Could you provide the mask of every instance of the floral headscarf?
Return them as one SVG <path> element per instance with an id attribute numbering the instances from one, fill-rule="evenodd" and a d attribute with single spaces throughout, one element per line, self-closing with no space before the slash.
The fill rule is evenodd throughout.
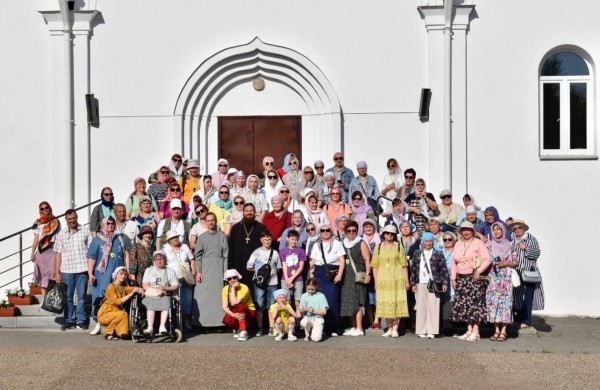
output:
<path id="1" fill-rule="evenodd" d="M 101 234 L 105 237 L 106 241 L 102 248 L 102 257 L 96 269 L 97 270 L 102 273 L 106 273 L 106 266 L 108 263 L 110 254 L 112 249 L 112 245 L 114 234 L 108 232 L 107 223 L 109 220 L 116 221 L 111 217 L 105 217 L 101 222 L 100 226 Z"/>
<path id="2" fill-rule="evenodd" d="M 354 214 L 354 218 L 353 220 L 357 222 L 358 226 L 358 235 L 362 237 L 363 231 L 363 225 L 364 221 L 368 218 L 368 214 L 372 214 L 374 212 L 369 205 L 365 201 L 363 194 L 359 191 L 355 191 L 352 195 L 352 200 L 357 194 L 361 194 L 361 200 L 359 206 L 354 206 L 353 200 L 350 204 L 352 210 Z"/>

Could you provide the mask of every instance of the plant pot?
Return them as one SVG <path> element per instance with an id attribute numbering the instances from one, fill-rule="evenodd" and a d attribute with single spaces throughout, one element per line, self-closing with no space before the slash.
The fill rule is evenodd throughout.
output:
<path id="1" fill-rule="evenodd" d="M 42 295 L 42 288 L 39 286 L 30 286 L 30 293 L 33 295 Z"/>
<path id="2" fill-rule="evenodd" d="M 31 295 L 28 295 L 23 297 L 11 296 L 8 297 L 8 302 L 16 306 L 17 305 L 29 305 L 33 304 L 33 299 L 35 298 Z"/>
<path id="3" fill-rule="evenodd" d="M 0 308 L 0 317 L 14 317 L 16 313 L 16 309 L 15 307 L 11 307 L 9 308 Z"/>

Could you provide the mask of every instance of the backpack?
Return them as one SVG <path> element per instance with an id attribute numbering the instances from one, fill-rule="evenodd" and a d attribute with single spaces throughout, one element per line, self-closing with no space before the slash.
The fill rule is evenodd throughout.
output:
<path id="1" fill-rule="evenodd" d="M 269 257 L 267 262 L 259 268 L 253 277 L 253 280 L 256 285 L 263 288 L 267 287 L 271 278 L 271 274 L 272 268 L 270 263 L 273 255 L 273 248 L 270 251 Z"/>

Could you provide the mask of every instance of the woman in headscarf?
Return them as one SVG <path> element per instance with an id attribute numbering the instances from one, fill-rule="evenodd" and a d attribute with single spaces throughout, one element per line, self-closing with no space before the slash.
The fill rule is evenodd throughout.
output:
<path id="1" fill-rule="evenodd" d="M 283 166 L 278 169 L 277 170 L 278 175 L 282 178 L 290 171 L 289 162 L 291 158 L 295 157 L 295 154 L 291 153 L 289 153 L 284 157 Z"/>
<path id="2" fill-rule="evenodd" d="M 281 235 L 280 240 L 280 249 L 287 248 L 288 246 L 287 237 L 287 233 L 291 230 L 296 230 L 299 234 L 298 243 L 298 247 L 306 250 L 306 244 L 308 237 L 306 230 L 307 221 L 304 218 L 304 214 L 298 210 L 292 213 L 291 220 L 291 226 L 284 230 Z"/>
<path id="3" fill-rule="evenodd" d="M 309 256 L 315 243 L 317 242 L 320 237 L 314 223 L 310 222 L 311 223 L 306 223 L 305 229 L 306 231 L 307 237 L 305 245 L 305 251 L 308 255 Z M 305 267 L 305 270 L 308 271 L 308 267 Z"/>
<path id="4" fill-rule="evenodd" d="M 245 198 L 240 195 L 235 195 L 233 198 L 233 206 L 231 212 L 225 219 L 225 228 L 224 232 L 226 236 L 229 236 L 232 226 L 239 222 L 243 219 L 243 207 L 245 203 Z"/>
<path id="5" fill-rule="evenodd" d="M 492 226 L 492 239 L 488 241 L 488 248 L 492 260 L 492 264 L 488 276 L 489 282 L 486 295 L 487 317 L 487 322 L 494 323 L 495 333 L 489 340 L 505 342 L 507 338 L 507 325 L 513 322 L 512 310 L 513 294 L 513 288 L 511 278 L 511 273 L 516 271 L 512 269 L 517 267 L 516 255 L 513 251 L 511 242 L 505 238 L 505 227 L 499 223 L 494 223 Z"/>
<path id="6" fill-rule="evenodd" d="M 272 209 L 271 202 L 271 198 L 279 194 L 279 188 L 281 187 L 282 183 L 276 170 L 270 169 L 266 172 L 265 179 L 265 185 L 263 189 L 262 189 L 264 193 L 266 201 L 270 212 Z"/>
<path id="7" fill-rule="evenodd" d="M 33 223 L 32 230 L 34 237 L 32 245 L 31 260 L 34 264 L 34 273 L 33 280 L 38 283 L 42 290 L 42 293 L 45 294 L 49 279 L 54 279 L 55 267 L 55 253 L 53 249 L 55 239 L 57 234 L 60 230 L 60 221 L 53 214 L 50 204 L 43 200 L 39 205 L 39 211 L 40 217 Z"/>
<path id="8" fill-rule="evenodd" d="M 539 246 L 537 239 L 532 235 L 528 233 L 529 227 L 523 220 L 515 219 L 511 225 L 511 229 L 514 234 L 514 238 L 512 241 L 513 250 L 518 261 L 518 265 L 517 269 L 521 275 L 525 271 L 539 271 L 537 263 L 541 252 Z M 540 275 L 540 283 L 528 283 L 523 281 L 520 286 L 513 290 L 514 302 L 514 309 L 517 314 L 516 320 L 520 323 L 520 328 L 530 328 L 532 320 L 532 310 L 543 310 L 545 302 L 543 286 Z"/>
<path id="9" fill-rule="evenodd" d="M 298 200 L 300 199 L 300 194 L 301 190 L 305 187 L 305 180 L 302 172 L 299 168 L 300 164 L 298 159 L 294 156 L 289 159 L 288 163 L 289 171 L 284 175 L 282 179 L 285 184 L 289 187 L 290 191 L 290 195 L 293 199 Z"/>
<path id="10" fill-rule="evenodd" d="M 101 220 L 107 217 L 111 216 L 115 219 L 114 206 L 114 195 L 112 189 L 109 187 L 104 187 L 101 191 L 101 203 L 95 206 L 92 212 L 89 225 L 90 231 L 94 238 L 100 230 L 100 224 Z"/>
<path id="11" fill-rule="evenodd" d="M 415 191 L 404 199 L 408 205 L 418 231 L 421 236 L 426 231 L 428 219 L 434 216 L 434 212 L 438 209 L 438 205 L 433 194 L 426 191 L 426 184 L 423 178 L 418 178 L 415 183 Z"/>
<path id="12" fill-rule="evenodd" d="M 374 282 L 372 277 L 367 287 L 367 304 L 366 313 L 370 324 L 369 329 L 380 329 L 379 318 L 375 317 L 376 294 Z M 362 238 L 368 246 L 371 256 L 374 249 L 377 244 L 381 243 L 381 238 L 377 230 L 377 223 L 372 219 L 368 218 L 363 223 L 363 233 Z"/>
<path id="13" fill-rule="evenodd" d="M 183 193 L 179 184 L 180 183 L 173 182 L 169 187 L 169 191 L 167 195 L 164 199 L 160 207 L 159 213 L 161 219 L 171 218 L 171 210 L 170 206 L 171 200 L 175 199 L 179 199 L 182 204 L 182 210 L 181 219 L 186 220 L 190 210 L 189 205 L 185 202 Z"/>
<path id="14" fill-rule="evenodd" d="M 219 229 L 224 232 L 225 228 L 226 218 L 231 214 L 232 210 L 233 202 L 229 199 L 230 193 L 229 187 L 226 185 L 222 185 L 219 189 L 219 199 L 209 206 L 209 212 L 213 213 L 217 216 Z"/>
<path id="15" fill-rule="evenodd" d="M 305 216 L 308 222 L 313 222 L 318 229 L 323 225 L 330 225 L 330 221 L 328 219 L 327 215 L 318 206 L 319 201 L 315 195 L 311 194 L 312 195 L 308 195 L 307 202 L 308 204 L 306 208 L 306 212 Z"/>
<path id="16" fill-rule="evenodd" d="M 244 196 L 245 194 L 246 177 L 243 171 L 237 171 L 233 176 L 233 185 L 230 190 L 230 196 L 233 196 L 240 195 Z"/>
<path id="17" fill-rule="evenodd" d="M 132 215 L 135 215 L 140 212 L 140 198 L 143 196 L 149 196 L 151 200 L 152 207 L 151 208 L 152 211 L 158 211 L 158 207 L 155 199 L 146 192 L 146 181 L 141 177 L 139 177 L 134 180 L 134 190 L 126 201 L 125 203 L 126 207 L 126 218 L 130 219 Z"/>
<path id="18" fill-rule="evenodd" d="M 399 198 L 393 198 L 392 205 L 391 214 L 386 217 L 385 225 L 383 226 L 391 225 L 395 226 L 399 231 L 400 227 L 400 224 L 405 221 L 409 219 L 409 213 L 408 204 Z"/>
<path id="19" fill-rule="evenodd" d="M 101 297 L 109 284 L 112 280 L 112 274 L 116 268 L 124 266 L 128 270 L 130 266 L 129 253 L 121 244 L 121 240 L 115 239 L 116 220 L 112 217 L 108 217 L 103 219 L 100 226 L 101 232 L 92 241 L 88 249 L 86 256 L 88 260 L 88 277 L 92 287 L 92 313 L 94 313 L 96 304 L 96 298 Z M 91 334 L 96 335 L 100 333 L 100 324 L 97 323 L 96 327 L 92 330 Z M 97 317 L 92 314 L 94 321 L 97 321 Z"/>
<path id="20" fill-rule="evenodd" d="M 329 195 L 330 199 L 328 203 L 323 207 L 323 211 L 327 214 L 328 219 L 331 221 L 336 221 L 337 217 L 341 215 L 350 215 L 352 211 L 351 207 L 343 201 L 344 192 L 339 186 L 333 186 L 329 191 Z M 334 233 L 337 233 L 337 226 L 332 226 Z M 329 172 L 327 173 L 333 175 L 333 173 Z M 332 177 L 326 175 L 327 178 Z"/>
<path id="21" fill-rule="evenodd" d="M 393 199 L 400 195 L 400 190 L 404 183 L 403 172 L 396 159 L 391 157 L 387 162 L 388 174 L 384 177 L 381 188 L 381 194 L 389 199 Z M 386 201 L 385 210 L 389 209 L 390 205 L 390 201 Z"/>
<path id="22" fill-rule="evenodd" d="M 246 183 L 246 187 L 244 191 L 244 198 L 247 203 L 251 203 L 255 206 L 256 216 L 256 221 L 263 223 L 264 218 L 268 210 L 268 208 L 265 195 L 259 190 L 259 179 L 257 175 L 252 174 L 247 177 Z"/>
<path id="23" fill-rule="evenodd" d="M 483 241 L 487 245 L 489 240 L 492 238 L 492 225 L 497 222 L 503 225 L 503 229 L 505 232 L 505 236 L 508 240 L 512 240 L 511 233 L 505 223 L 500 219 L 499 214 L 497 210 L 494 206 L 490 206 L 485 209 L 484 214 L 485 221 L 475 227 L 476 233 L 475 232 L 476 237 Z"/>
<path id="24" fill-rule="evenodd" d="M 350 220 L 356 221 L 359 227 L 359 234 L 361 237 L 363 233 L 362 228 L 363 222 L 368 218 L 375 220 L 377 219 L 373 212 L 373 211 L 364 198 L 364 194 L 359 191 L 354 191 L 351 197 L 352 201 L 351 206 L 352 213 L 350 216 Z"/>
<path id="25" fill-rule="evenodd" d="M 157 181 L 151 184 L 148 188 L 148 194 L 152 195 L 157 202 L 160 208 L 163 201 L 168 194 L 168 190 L 171 183 L 175 182 L 175 180 L 171 174 L 169 168 L 166 166 L 162 166 L 157 172 Z"/>

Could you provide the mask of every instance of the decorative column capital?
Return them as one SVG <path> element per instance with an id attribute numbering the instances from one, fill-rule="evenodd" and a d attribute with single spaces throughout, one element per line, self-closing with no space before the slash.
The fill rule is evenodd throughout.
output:
<path id="1" fill-rule="evenodd" d="M 70 21 L 72 34 L 77 35 L 93 35 L 94 19 L 102 13 L 95 10 L 93 11 L 70 11 L 71 16 Z M 58 11 L 38 11 L 43 17 L 49 31 L 51 35 L 61 35 L 65 33 L 61 12 L 57 10 Z"/>
<path id="2" fill-rule="evenodd" d="M 442 31 L 445 25 L 443 0 L 422 0 L 418 9 L 424 20 L 427 31 Z M 461 2 L 456 0 L 454 0 L 454 7 L 452 27 L 455 30 L 468 30 L 470 22 L 470 16 L 475 7 L 474 0 L 466 0 Z"/>

